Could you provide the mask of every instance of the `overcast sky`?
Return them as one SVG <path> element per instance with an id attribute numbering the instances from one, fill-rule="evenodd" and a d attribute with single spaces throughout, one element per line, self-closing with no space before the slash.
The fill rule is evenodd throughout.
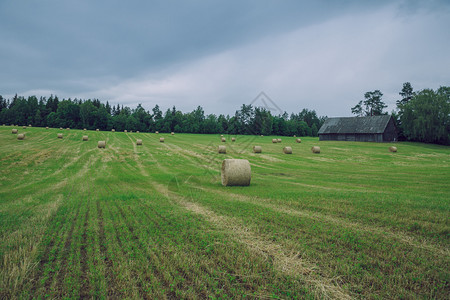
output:
<path id="1" fill-rule="evenodd" d="M 174 105 L 185 113 L 201 105 L 207 114 L 233 114 L 243 104 L 249 104 L 263 91 L 281 111 L 298 112 L 304 108 L 313 109 L 321 116 L 350 116 L 352 106 L 362 99 L 365 92 L 379 89 L 384 95 L 383 99 L 393 110 L 403 83 L 409 81 L 415 90 L 450 85 L 450 0 L 348 1 L 228 0 L 149 1 L 75 0 L 71 1 L 51 0 L 27 1 L 0 0 L 0 95 L 9 99 L 16 93 L 23 96 L 42 96 L 57 95 L 61 98 L 95 98 L 115 104 L 119 103 L 134 108 L 139 102 L 149 111 L 157 104 L 164 110 Z M 263 106 L 259 98 L 254 105 Z"/>

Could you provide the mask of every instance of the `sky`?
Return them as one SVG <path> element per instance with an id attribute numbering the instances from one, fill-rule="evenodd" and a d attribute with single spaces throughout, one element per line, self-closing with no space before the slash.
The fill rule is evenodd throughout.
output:
<path id="1" fill-rule="evenodd" d="M 450 0 L 398 0 L 384 1 L 344 0 L 340 1 L 324 0 L 306 1 L 296 0 L 183 0 L 140 1 L 92 0 L 51 0 L 29 1 L 0 0 L 0 95 L 10 99 L 16 94 L 26 97 L 32 95 L 49 97 L 52 93 L 60 98 L 97 99 L 134 108 L 140 103 L 148 111 L 158 104 L 163 111 L 173 106 L 186 113 L 201 105 L 206 113 L 232 115 L 244 104 L 266 107 L 274 114 L 299 112 L 304 108 L 315 110 L 319 116 L 351 116 L 351 108 L 364 98 L 364 93 L 379 89 L 389 112 L 394 108 L 403 84 L 409 81 L 415 90 L 450 86 Z"/>

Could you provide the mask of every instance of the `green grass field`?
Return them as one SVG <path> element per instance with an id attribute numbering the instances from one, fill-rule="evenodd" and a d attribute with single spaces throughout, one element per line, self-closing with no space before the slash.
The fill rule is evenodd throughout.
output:
<path id="1" fill-rule="evenodd" d="M 419 298 L 449 298 L 450 291 L 450 147 L 411 143 L 397 143 L 398 153 L 388 152 L 389 143 L 319 142 L 317 138 L 303 138 L 301 144 L 295 143 L 295 139 L 284 137 L 281 144 L 272 144 L 271 137 L 238 136 L 234 144 L 227 135 L 227 154 L 217 154 L 217 147 L 222 144 L 218 135 L 162 134 L 84 131 L 19 127 L 19 133 L 26 133 L 26 138 L 20 142 L 7 125 L 0 129 L 0 298 L 77 298 L 84 297 L 107 298 L 284 298 L 359 298 L 382 299 Z M 247 187 L 222 187 L 220 179 L 220 168 L 223 158 L 244 158 L 250 161 L 252 169 L 252 184 Z M 282 146 L 292 146 L 293 155 L 283 155 Z M 313 154 L 310 149 L 314 144 L 321 147 L 321 154 Z M 254 145 L 262 146 L 262 154 L 251 153 Z M 97 149 L 99 139 L 107 142 L 106 149 Z M 143 146 L 135 146 L 138 138 L 143 140 Z M 64 139 L 56 139 L 59 132 L 64 134 Z M 81 141 L 86 133 L 90 141 Z M 165 143 L 159 143 L 159 137 L 165 137 Z"/>

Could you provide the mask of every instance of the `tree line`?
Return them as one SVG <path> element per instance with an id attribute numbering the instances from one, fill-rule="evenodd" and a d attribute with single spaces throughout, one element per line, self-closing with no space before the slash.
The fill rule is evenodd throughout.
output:
<path id="1" fill-rule="evenodd" d="M 30 96 L 26 98 L 22 96 L 15 95 L 12 99 L 5 99 L 0 95 L 0 124 L 7 124 L 31 125 L 39 127 L 57 127 L 96 130 L 129 130 L 145 132 L 152 132 L 156 131 L 163 132 L 221 134 L 254 134 L 287 136 L 291 135 L 306 136 L 316 136 L 326 117 L 319 117 L 314 110 L 304 109 L 298 113 L 274 115 L 268 109 L 243 104 L 240 109 L 235 112 L 234 116 L 206 114 L 200 105 L 193 112 L 183 113 L 174 107 L 163 112 L 157 104 L 151 111 L 146 111 L 140 104 L 134 109 L 124 106 L 116 105 L 111 106 L 108 101 L 104 104 L 97 99 L 64 99 L 60 100 L 57 96 L 43 97 Z"/>
<path id="2" fill-rule="evenodd" d="M 436 90 L 430 89 L 424 89 L 415 93 L 411 84 L 407 81 L 399 93 L 401 97 L 396 103 L 397 107 L 391 114 L 395 120 L 399 133 L 399 140 L 403 140 L 450 145 L 450 87 L 442 86 Z M 358 102 L 358 104 L 351 108 L 352 113 L 358 116 L 369 116 L 387 114 L 384 110 L 387 106 L 382 100 L 383 95 L 378 89 L 364 94 L 365 99 Z"/>

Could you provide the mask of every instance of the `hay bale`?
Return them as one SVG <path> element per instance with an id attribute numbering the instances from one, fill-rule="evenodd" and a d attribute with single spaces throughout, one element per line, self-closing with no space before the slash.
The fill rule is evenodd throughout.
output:
<path id="1" fill-rule="evenodd" d="M 221 139 L 222 142 L 226 142 L 226 140 L 223 136 Z"/>
<path id="2" fill-rule="evenodd" d="M 110 130 L 113 132 L 115 132 L 115 129 Z"/>
<path id="3" fill-rule="evenodd" d="M 296 138 L 296 135 L 293 135 L 294 138 Z"/>
<path id="4" fill-rule="evenodd" d="M 171 132 L 171 135 L 174 135 L 174 132 Z"/>
<path id="5" fill-rule="evenodd" d="M 296 141 L 297 143 L 301 143 L 301 139 L 299 138 L 297 138 Z"/>
<path id="6" fill-rule="evenodd" d="M 17 137 L 18 140 L 23 140 L 25 138 L 25 134 L 18 134 Z"/>
<path id="7" fill-rule="evenodd" d="M 82 141 L 88 141 L 88 136 L 83 136 L 82 139 Z"/>
<path id="8" fill-rule="evenodd" d="M 221 134 L 221 137 L 223 137 L 223 134 Z"/>
<path id="9" fill-rule="evenodd" d="M 23 130 L 24 129 L 28 128 L 26 126 L 22 126 Z"/>
<path id="10" fill-rule="evenodd" d="M 262 147 L 260 146 L 253 146 L 253 152 L 256 153 L 261 153 L 262 151 Z"/>
<path id="11" fill-rule="evenodd" d="M 288 147 L 284 147 L 283 150 L 283 152 L 286 154 L 292 154 L 292 148 L 287 146 Z"/>
<path id="12" fill-rule="evenodd" d="M 393 146 L 390 146 L 389 149 L 390 152 L 397 152 L 397 147 Z"/>
<path id="13" fill-rule="evenodd" d="M 106 146 L 106 142 L 104 141 L 98 141 L 98 148 L 105 148 Z"/>
<path id="14" fill-rule="evenodd" d="M 141 133 L 138 131 L 136 131 L 136 133 Z"/>
<path id="15" fill-rule="evenodd" d="M 30 125 L 29 123 L 28 127 L 32 127 L 31 123 Z"/>
<path id="16" fill-rule="evenodd" d="M 12 129 L 11 133 L 13 134 L 17 134 L 18 133 L 18 129 Z"/>
<path id="17" fill-rule="evenodd" d="M 226 154 L 226 146 L 221 145 L 219 146 L 218 147 L 218 153 L 221 154 Z"/>
<path id="18" fill-rule="evenodd" d="M 159 131 L 155 131 L 155 134 L 159 134 Z"/>
<path id="19" fill-rule="evenodd" d="M 46 127 L 46 129 L 49 129 L 49 127 Z"/>
<path id="20" fill-rule="evenodd" d="M 311 149 L 312 152 L 317 154 L 320 153 L 320 147 L 318 146 L 313 146 Z"/>
<path id="21" fill-rule="evenodd" d="M 86 131 L 88 129 L 84 128 L 83 131 Z"/>
<path id="22" fill-rule="evenodd" d="M 61 127 L 58 129 L 63 130 L 63 128 Z"/>
<path id="23" fill-rule="evenodd" d="M 164 138 L 162 138 L 164 137 L 160 138 L 160 142 L 164 143 L 162 142 L 164 142 Z"/>
<path id="24" fill-rule="evenodd" d="M 259 135 L 262 137 L 264 137 L 264 135 Z"/>
<path id="25" fill-rule="evenodd" d="M 222 164 L 221 174 L 222 180 L 222 186 L 249 186 L 251 179 L 251 169 L 249 161 L 244 159 L 225 159 Z"/>
<path id="26" fill-rule="evenodd" d="M 235 140 L 237 139 L 233 137 L 231 140 L 233 142 L 237 141 Z"/>
<path id="27" fill-rule="evenodd" d="M 281 139 L 277 139 L 277 142 L 280 143 L 283 141 Z"/>
<path id="28" fill-rule="evenodd" d="M 272 139 L 272 143 L 277 143 L 279 141 L 276 139 Z"/>
<path id="29" fill-rule="evenodd" d="M 99 129 L 96 129 L 97 132 L 99 132 Z"/>
<path id="30" fill-rule="evenodd" d="M 130 130 L 130 134 L 131 133 L 134 131 Z"/>
<path id="31" fill-rule="evenodd" d="M 142 145 L 142 139 L 137 139 L 136 144 L 138 145 Z"/>
<path id="32" fill-rule="evenodd" d="M 63 134 L 62 133 L 58 133 L 57 136 L 57 138 L 62 139 L 63 138 Z"/>
<path id="33" fill-rule="evenodd" d="M 127 133 L 127 130 L 124 130 L 124 133 Z"/>
<path id="34" fill-rule="evenodd" d="M 66 130 L 70 130 L 70 128 L 66 128 Z"/>

